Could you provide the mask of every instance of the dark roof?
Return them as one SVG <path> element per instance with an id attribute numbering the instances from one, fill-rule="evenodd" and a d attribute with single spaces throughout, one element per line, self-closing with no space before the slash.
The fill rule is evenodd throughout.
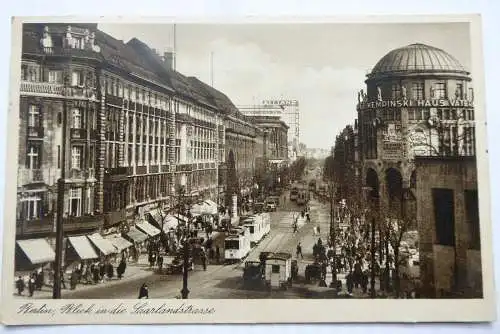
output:
<path id="1" fill-rule="evenodd" d="M 241 115 L 238 109 L 228 97 L 223 93 L 217 90 L 195 77 L 191 76 L 188 79 L 194 87 L 212 101 L 215 106 L 222 112 L 226 114 L 235 115 Z"/>
<path id="2" fill-rule="evenodd" d="M 131 48 L 140 56 L 151 70 L 153 70 L 161 76 L 163 80 L 169 84 L 176 92 L 186 97 L 204 104 L 215 109 L 217 107 L 191 84 L 187 77 L 169 67 L 164 62 L 161 57 L 146 44 L 138 39 L 137 38 L 133 38 L 126 44 Z"/>
<path id="3" fill-rule="evenodd" d="M 161 84 L 170 88 L 171 88 L 171 84 L 162 77 L 157 74 L 141 56 L 141 55 L 137 53 L 135 49 L 126 44 L 122 41 L 118 40 L 103 32 L 98 30 L 96 33 L 96 43 L 100 46 L 102 55 L 105 61 L 109 64 L 117 67 L 131 74 L 134 74 L 147 80 L 157 84 Z"/>

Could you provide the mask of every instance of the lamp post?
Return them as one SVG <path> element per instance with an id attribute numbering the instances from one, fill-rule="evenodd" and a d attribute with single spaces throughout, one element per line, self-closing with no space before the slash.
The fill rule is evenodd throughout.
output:
<path id="1" fill-rule="evenodd" d="M 67 99 L 63 99 L 62 126 L 61 170 L 60 178 L 57 181 L 57 199 L 56 222 L 55 230 L 56 238 L 56 244 L 54 270 L 53 299 L 61 299 L 62 265 L 63 246 L 64 238 L 63 224 L 64 202 L 65 185 L 66 169 L 66 152 L 67 130 Z M 66 78 L 65 86 L 65 90 L 68 90 L 69 81 L 68 83 L 69 78 Z"/>
<path id="2" fill-rule="evenodd" d="M 189 259 L 189 237 L 188 239 L 189 231 L 189 220 L 186 223 L 186 234 L 184 239 L 183 248 L 183 286 L 181 292 L 182 299 L 188 299 L 189 292 L 188 285 L 188 277 L 189 265 L 188 267 Z M 178 202 L 178 218 L 180 218 L 182 201 L 184 192 L 184 187 L 179 185 L 178 192 L 179 197 Z"/>

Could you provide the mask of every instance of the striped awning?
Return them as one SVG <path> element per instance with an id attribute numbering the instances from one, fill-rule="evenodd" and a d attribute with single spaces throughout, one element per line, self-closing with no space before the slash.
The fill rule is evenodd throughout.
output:
<path id="1" fill-rule="evenodd" d="M 119 252 L 120 252 L 132 246 L 133 246 L 133 244 L 120 236 L 114 236 L 116 237 L 111 237 L 106 239 L 110 241 L 117 250 Z"/>
<path id="2" fill-rule="evenodd" d="M 86 236 L 77 236 L 73 237 L 68 237 L 68 240 L 75 251 L 80 258 L 80 259 L 84 260 L 89 259 L 94 259 L 98 258 L 98 254 L 96 253 L 89 240 Z"/>
<path id="3" fill-rule="evenodd" d="M 156 235 L 160 234 L 161 231 L 146 221 L 142 221 L 138 223 L 136 223 L 136 227 L 140 229 L 143 232 L 152 237 L 156 236 Z"/>
<path id="4" fill-rule="evenodd" d="M 17 243 L 18 245 L 32 264 L 39 264 L 51 262 L 55 261 L 55 252 L 45 239 L 30 239 L 26 240 L 18 240 Z"/>
<path id="5" fill-rule="evenodd" d="M 148 237 L 146 234 L 137 229 L 131 229 L 126 235 L 132 240 L 137 243 L 140 243 L 145 241 Z"/>
<path id="6" fill-rule="evenodd" d="M 91 242 L 102 254 L 107 255 L 116 253 L 116 249 L 115 248 L 111 242 L 104 238 L 98 233 L 93 233 L 95 234 L 89 235 L 87 236 Z"/>

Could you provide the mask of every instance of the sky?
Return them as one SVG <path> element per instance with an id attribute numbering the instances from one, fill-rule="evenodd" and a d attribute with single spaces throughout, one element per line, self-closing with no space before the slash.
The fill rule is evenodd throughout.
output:
<path id="1" fill-rule="evenodd" d="M 337 135 L 347 124 L 354 124 L 358 91 L 365 88 L 366 75 L 379 59 L 393 49 L 414 43 L 424 43 L 447 51 L 469 70 L 471 65 L 469 27 L 467 23 L 385 24 L 380 23 L 366 24 L 353 23 L 323 24 L 306 23 L 300 24 L 281 23 L 277 24 L 184 24 L 176 24 L 175 33 L 176 70 L 188 76 L 195 76 L 209 84 L 213 81 L 213 86 L 227 95 L 236 106 L 249 106 L 267 99 L 280 98 L 299 100 L 300 118 L 300 141 L 312 148 L 331 148 Z M 142 24 L 99 24 L 99 29 L 124 42 L 136 37 L 161 53 L 174 49 L 174 30 L 171 24 Z"/>

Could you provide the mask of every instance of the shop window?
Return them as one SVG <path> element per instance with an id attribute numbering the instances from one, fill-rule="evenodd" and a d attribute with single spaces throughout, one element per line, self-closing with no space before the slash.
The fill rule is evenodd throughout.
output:
<path id="1" fill-rule="evenodd" d="M 447 246 L 455 246 L 455 216 L 454 193 L 452 189 L 434 188 L 432 191 L 432 196 L 434 209 L 434 213 L 436 244 Z"/>

